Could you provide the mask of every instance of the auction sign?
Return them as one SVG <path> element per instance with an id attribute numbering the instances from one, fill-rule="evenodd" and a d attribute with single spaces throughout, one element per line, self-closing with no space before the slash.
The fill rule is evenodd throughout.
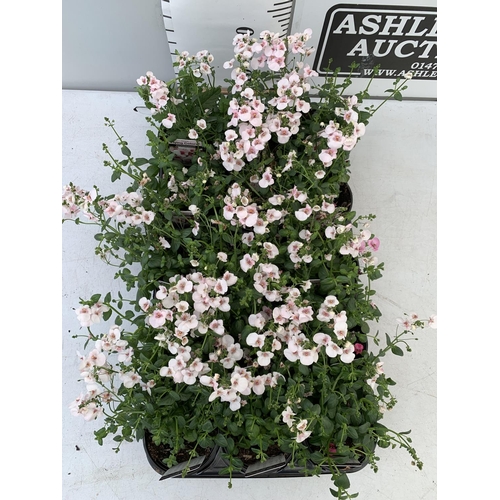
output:
<path id="1" fill-rule="evenodd" d="M 378 76 L 369 89 L 372 96 L 383 97 L 388 86 L 388 81 L 412 73 L 412 79 L 404 95 L 419 98 L 436 98 L 437 62 L 437 8 L 433 5 L 412 5 L 388 4 L 355 3 L 351 4 L 324 0 L 309 1 L 305 0 L 297 0 L 293 14 L 292 32 L 300 31 L 308 27 L 312 28 L 315 53 L 308 62 L 323 78 L 334 70 L 339 69 L 338 77 L 351 77 L 356 90 L 361 89 L 373 75 L 374 68 L 378 66 Z M 352 70 L 353 62 L 357 67 Z"/>

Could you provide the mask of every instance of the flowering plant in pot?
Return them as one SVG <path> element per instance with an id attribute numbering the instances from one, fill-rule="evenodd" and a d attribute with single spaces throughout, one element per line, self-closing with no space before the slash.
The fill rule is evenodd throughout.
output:
<path id="1" fill-rule="evenodd" d="M 79 369 L 87 390 L 70 405 L 73 413 L 89 420 L 103 418 L 104 425 L 95 435 L 100 444 L 112 434 L 119 450 L 122 442 L 149 437 L 154 444 L 166 447 L 165 471 L 181 464 L 185 474 L 195 461 L 200 475 L 207 464 L 203 458 L 217 454 L 223 464 L 219 472 L 229 478 L 247 474 L 246 455 L 263 462 L 277 450 L 287 458 L 282 465 L 307 475 L 330 471 L 335 482 L 334 497 L 349 498 L 347 472 L 367 463 L 377 470 L 376 447 L 400 446 L 407 449 L 418 468 L 422 466 L 407 434 L 387 429 L 381 422 L 384 409 L 395 405 L 389 388 L 395 382 L 382 371 L 385 354 L 402 355 L 417 327 L 435 326 L 435 317 L 424 320 L 412 315 L 401 318 L 402 331 L 386 336 L 384 347 L 369 326 L 381 316 L 374 300 L 373 282 L 382 276 L 383 265 L 375 257 L 380 243 L 369 227 L 374 215 L 357 215 L 349 198 L 350 152 L 365 133 L 366 124 L 380 106 L 361 106 L 369 96 L 369 88 L 345 98 L 351 79 L 340 80 L 334 69 L 320 86 L 313 82 L 317 75 L 303 60 L 313 49 L 307 45 L 311 31 L 283 38 L 266 30 L 257 40 L 243 34 L 234 37 L 235 58 L 223 64 L 230 72 L 226 88 L 216 85 L 210 52 L 177 54 L 178 76 L 171 82 L 160 81 L 151 72 L 138 79 L 138 92 L 151 112 L 147 136 L 151 158 L 135 158 L 111 119 L 104 120 L 116 135 L 123 158 L 116 158 L 104 144 L 113 181 L 126 177 L 131 181 L 125 192 L 102 194 L 97 186 L 85 190 L 71 183 L 63 188 L 63 218 L 97 226 L 97 255 L 117 268 L 116 277 L 124 282 L 124 290 L 117 296 L 97 294 L 83 300 L 75 310 L 91 349 L 80 357 Z M 410 74 L 395 81 L 386 98 L 400 99 Z"/>

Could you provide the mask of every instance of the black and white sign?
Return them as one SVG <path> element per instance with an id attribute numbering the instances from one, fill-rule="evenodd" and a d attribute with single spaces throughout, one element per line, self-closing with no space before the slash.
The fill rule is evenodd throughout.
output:
<path id="1" fill-rule="evenodd" d="M 349 75 L 352 62 L 360 65 L 352 75 L 354 77 L 368 78 L 372 75 L 374 66 L 379 65 L 379 78 L 395 78 L 411 71 L 414 79 L 437 80 L 437 21 L 436 8 L 385 5 L 381 6 L 341 4 L 332 7 L 327 11 L 319 41 L 313 68 L 322 76 L 327 76 L 327 69 L 341 68 L 340 77 Z"/>
<path id="2" fill-rule="evenodd" d="M 405 99 L 428 99 L 433 100 L 437 98 L 437 0 L 359 0 L 350 3 L 346 0 L 294 0 L 294 8 L 292 14 L 291 33 L 300 32 L 307 28 L 312 29 L 313 33 L 310 43 L 316 51 L 305 61 L 323 76 L 318 79 L 319 85 L 325 74 L 324 69 L 332 58 L 331 69 L 341 68 L 343 74 L 339 76 L 339 82 L 349 73 L 351 62 L 361 65 L 352 76 L 352 83 L 347 93 L 355 93 L 364 89 L 370 83 L 370 94 L 373 98 L 385 98 L 395 77 L 409 71 L 413 72 L 413 77 L 403 95 Z M 380 65 L 380 73 L 374 81 L 370 82 L 371 73 L 376 64 Z"/>

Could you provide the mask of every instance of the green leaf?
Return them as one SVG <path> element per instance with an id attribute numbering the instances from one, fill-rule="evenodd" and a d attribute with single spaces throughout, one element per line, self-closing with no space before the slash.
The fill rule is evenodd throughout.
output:
<path id="1" fill-rule="evenodd" d="M 361 324 L 361 329 L 362 333 L 367 334 L 368 334 L 370 330 L 369 326 L 366 322 L 362 321 Z"/>
<path id="2" fill-rule="evenodd" d="M 371 424 L 370 422 L 365 422 L 365 423 L 359 426 L 358 429 L 358 433 L 365 434 L 369 428 L 370 428 Z"/>
<path id="3" fill-rule="evenodd" d="M 358 439 L 358 434 L 355 428 L 350 426 L 347 428 L 347 432 L 348 436 L 352 438 L 353 439 Z"/>
<path id="4" fill-rule="evenodd" d="M 199 444 L 202 448 L 206 449 L 207 448 L 212 448 L 213 446 L 213 439 L 208 436 L 207 437 L 201 438 L 199 442 Z"/>
<path id="5" fill-rule="evenodd" d="M 159 168 L 158 167 L 154 165 L 150 165 L 146 170 L 146 174 L 151 178 L 151 177 L 155 177 L 158 173 L 159 172 Z"/>
<path id="6" fill-rule="evenodd" d="M 325 458 L 323 454 L 318 451 L 314 451 L 309 457 L 311 461 L 315 463 L 319 463 Z"/>
<path id="7" fill-rule="evenodd" d="M 346 417 L 340 413 L 337 413 L 335 417 L 336 422 L 339 424 L 348 423 L 348 421 Z"/>
<path id="8" fill-rule="evenodd" d="M 398 347 L 400 346 L 394 346 L 391 348 L 391 352 L 396 355 L 399 356 L 403 356 L 404 354 L 404 353 L 401 348 Z"/>
<path id="9" fill-rule="evenodd" d="M 227 448 L 228 443 L 227 440 L 225 436 L 221 434 L 217 434 L 214 439 L 215 443 L 221 447 L 226 448 Z"/>
<path id="10" fill-rule="evenodd" d="M 334 425 L 332 421 L 326 416 L 323 416 L 321 420 L 322 425 L 324 429 L 325 434 L 329 435 L 330 434 L 332 433 L 334 429 Z"/>
<path id="11" fill-rule="evenodd" d="M 350 487 L 350 482 L 347 476 L 347 474 L 343 473 L 334 480 L 334 484 L 338 487 L 340 488 L 347 489 Z"/>
<path id="12" fill-rule="evenodd" d="M 330 408 L 335 408 L 338 403 L 339 399 L 337 395 L 332 393 L 333 394 L 330 394 L 326 402 L 327 406 Z"/>
<path id="13" fill-rule="evenodd" d="M 235 422 L 230 422 L 227 424 L 227 428 L 231 435 L 238 435 L 242 433 L 242 428 L 238 426 Z"/>
<path id="14" fill-rule="evenodd" d="M 304 375 L 309 375 L 310 369 L 305 365 L 300 364 L 299 367 L 299 372 Z"/>
<path id="15" fill-rule="evenodd" d="M 101 294 L 95 294 L 91 296 L 90 301 L 94 303 L 97 303 L 99 300 L 101 296 Z"/>
<path id="16" fill-rule="evenodd" d="M 168 397 L 174 401 L 178 401 L 180 400 L 180 396 L 177 392 L 173 391 L 168 394 Z"/>
<path id="17" fill-rule="evenodd" d="M 121 177 L 121 171 L 117 170 L 114 170 L 112 175 L 111 177 L 111 181 L 114 182 L 117 180 L 119 180 Z"/>

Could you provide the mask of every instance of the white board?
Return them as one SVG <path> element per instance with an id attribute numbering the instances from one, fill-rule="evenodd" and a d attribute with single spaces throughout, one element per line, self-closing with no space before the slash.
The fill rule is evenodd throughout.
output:
<path id="1" fill-rule="evenodd" d="M 244 2 L 233 0 L 162 0 L 164 22 L 171 53 L 185 50 L 192 54 L 205 49 L 214 55 L 217 81 L 221 86 L 230 73 L 222 68 L 223 63 L 234 56 L 232 40 L 236 33 L 249 31 L 257 37 L 262 30 L 270 30 L 284 35 L 301 32 L 308 28 L 312 29 L 313 35 L 310 44 L 316 49 L 307 62 L 322 75 L 323 63 L 333 54 L 332 68 L 341 67 L 344 74 L 349 61 L 353 60 L 361 66 L 352 77 L 351 93 L 364 88 L 375 65 L 380 64 L 380 74 L 370 87 L 371 97 L 383 97 L 396 76 L 412 71 L 414 76 L 404 94 L 405 98 L 417 98 L 433 100 L 437 97 L 437 14 L 436 0 L 419 0 L 379 1 L 359 0 L 355 2 L 328 0 L 255 0 Z"/>

